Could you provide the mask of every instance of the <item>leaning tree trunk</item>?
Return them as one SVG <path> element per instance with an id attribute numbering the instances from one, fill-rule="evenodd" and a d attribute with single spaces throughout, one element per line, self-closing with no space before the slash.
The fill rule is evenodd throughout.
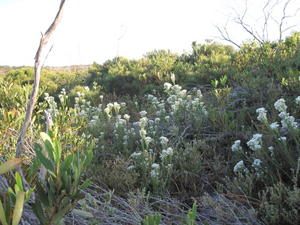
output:
<path id="1" fill-rule="evenodd" d="M 17 141 L 16 150 L 16 158 L 20 158 L 24 152 L 25 146 L 26 133 L 30 125 L 32 120 L 32 116 L 36 101 L 37 101 L 37 97 L 39 89 L 40 81 L 40 76 L 41 70 L 49 52 L 51 49 L 47 51 L 48 44 L 51 37 L 56 29 L 62 18 L 64 8 L 66 0 L 61 0 L 60 6 L 56 16 L 54 20 L 48 29 L 45 34 L 43 34 L 40 40 L 40 44 L 35 56 L 34 73 L 34 82 L 32 91 L 31 96 L 26 109 L 25 119 L 22 125 L 19 136 Z M 21 169 L 18 170 L 23 180 L 24 184 L 28 189 L 28 184 L 25 179 Z"/>

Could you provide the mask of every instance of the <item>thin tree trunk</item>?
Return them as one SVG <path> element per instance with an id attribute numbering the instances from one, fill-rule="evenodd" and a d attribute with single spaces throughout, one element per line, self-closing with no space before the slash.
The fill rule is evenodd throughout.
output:
<path id="1" fill-rule="evenodd" d="M 26 133 L 30 125 L 32 120 L 32 116 L 36 101 L 37 101 L 37 97 L 39 89 L 40 81 L 40 73 L 47 55 L 51 49 L 46 52 L 46 48 L 48 45 L 49 40 L 53 34 L 56 29 L 62 18 L 63 13 L 66 0 L 61 0 L 60 6 L 56 16 L 54 20 L 44 35 L 41 36 L 39 47 L 37 51 L 35 56 L 34 73 L 34 82 L 32 91 L 31 96 L 26 109 L 25 119 L 22 125 L 19 136 L 17 141 L 16 150 L 16 157 L 19 158 L 21 157 L 24 151 L 25 145 Z M 21 169 L 18 170 L 24 181 L 24 185 L 28 187 L 28 184 L 25 179 Z"/>

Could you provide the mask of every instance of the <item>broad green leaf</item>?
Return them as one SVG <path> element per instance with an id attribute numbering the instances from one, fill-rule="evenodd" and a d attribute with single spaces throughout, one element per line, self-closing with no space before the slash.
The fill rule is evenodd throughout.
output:
<path id="1" fill-rule="evenodd" d="M 0 220 L 3 225 L 8 225 L 6 218 L 5 211 L 2 203 L 0 199 Z"/>
<path id="2" fill-rule="evenodd" d="M 40 135 L 42 139 L 45 146 L 45 148 L 48 153 L 50 158 L 54 161 L 54 146 L 52 140 L 51 142 L 51 137 L 47 134 L 43 132 L 41 132 Z"/>
<path id="3" fill-rule="evenodd" d="M 25 201 L 27 202 L 30 198 L 31 194 L 34 192 L 34 188 L 30 188 L 27 192 L 26 190 L 25 197 Z"/>
<path id="4" fill-rule="evenodd" d="M 19 191 L 24 191 L 22 181 L 22 179 L 19 173 L 17 171 L 15 174 L 16 185 L 18 186 Z M 16 193 L 17 193 L 17 192 L 15 189 Z"/>
<path id="5" fill-rule="evenodd" d="M 53 145 L 50 141 L 49 143 L 49 140 L 45 140 L 44 143 L 45 149 L 48 154 L 48 155 L 52 161 L 55 161 L 55 150 Z"/>
<path id="6" fill-rule="evenodd" d="M 44 164 L 45 168 L 53 173 L 55 172 L 54 169 L 54 168 L 51 161 L 47 158 L 45 157 L 41 151 L 36 149 L 36 152 L 37 158 L 42 164 L 43 166 Z"/>
<path id="7" fill-rule="evenodd" d="M 8 172 L 12 170 L 17 168 L 18 167 L 22 164 L 22 159 L 18 158 L 16 158 L 11 160 L 10 160 L 0 165 L 0 175 Z"/>
<path id="8" fill-rule="evenodd" d="M 55 152 L 54 150 L 55 155 L 55 159 L 56 163 L 59 163 L 61 160 L 61 151 L 62 153 L 61 145 L 59 141 L 59 140 L 56 139 L 54 142 L 54 148 Z"/>
<path id="9" fill-rule="evenodd" d="M 12 221 L 12 225 L 18 225 L 21 219 L 23 211 L 25 196 L 25 192 L 23 192 L 21 191 L 17 193 L 16 203 L 15 204 L 13 215 Z"/>
<path id="10" fill-rule="evenodd" d="M 50 136 L 46 133 L 45 132 L 41 132 L 40 135 L 44 143 L 47 139 L 51 144 L 52 144 Z"/>

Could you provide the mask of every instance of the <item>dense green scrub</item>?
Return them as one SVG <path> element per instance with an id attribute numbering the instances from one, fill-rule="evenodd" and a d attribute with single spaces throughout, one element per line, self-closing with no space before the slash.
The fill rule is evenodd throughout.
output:
<path id="1" fill-rule="evenodd" d="M 296 33 L 282 41 L 262 44 L 249 43 L 236 50 L 229 46 L 212 42 L 201 44 L 193 43 L 191 52 L 180 55 L 162 50 L 150 52 L 140 59 L 134 60 L 118 57 L 101 64 L 94 63 L 87 71 L 72 72 L 43 70 L 40 95 L 27 141 L 28 153 L 33 144 L 38 141 L 39 133 L 45 130 L 44 110 L 51 115 L 62 145 L 63 154 L 67 155 L 94 143 L 94 159 L 86 174 L 98 186 L 112 190 L 116 194 L 126 198 L 128 194 L 143 190 L 153 196 L 169 195 L 190 204 L 189 198 L 217 194 L 224 195 L 237 204 L 253 207 L 259 219 L 267 224 L 300 224 L 300 183 L 299 179 L 300 161 L 300 130 L 299 126 L 300 106 L 300 34 Z M 32 68 L 25 67 L 6 71 L 0 77 L 0 153 L 7 159 L 13 157 L 17 134 L 24 116 L 24 112 L 33 77 Z M 25 169 L 29 171 L 31 166 L 29 162 L 32 156 L 29 152 L 25 157 L 29 160 Z M 34 184 L 36 177 L 28 172 L 28 179 Z M 237 213 L 235 219 L 244 216 Z M 216 220 L 227 220 L 225 216 Z"/>

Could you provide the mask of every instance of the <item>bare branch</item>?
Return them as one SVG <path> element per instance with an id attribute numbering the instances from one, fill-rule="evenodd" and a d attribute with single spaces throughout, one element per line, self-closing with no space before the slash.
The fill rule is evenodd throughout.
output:
<path id="1" fill-rule="evenodd" d="M 267 0 L 262 10 L 263 11 L 264 21 L 263 27 L 262 30 L 262 38 L 264 41 L 269 40 L 269 30 L 268 32 L 269 23 L 270 19 L 272 16 L 273 11 L 276 5 L 278 5 L 279 1 L 280 0 L 276 0 L 272 6 L 271 4 L 272 1 L 271 0 Z M 270 5 L 271 5 L 271 7 L 269 7 Z"/>
<path id="2" fill-rule="evenodd" d="M 289 9 L 292 4 L 293 3 L 300 0 L 265 0 L 262 9 L 262 16 L 256 20 L 254 24 L 249 22 L 249 9 L 248 0 L 244 0 L 244 8 L 240 9 L 232 8 L 232 11 L 236 14 L 233 18 L 234 23 L 240 26 L 240 28 L 257 42 L 260 44 L 263 44 L 270 41 L 269 32 L 270 26 L 275 24 L 279 32 L 279 36 L 277 40 L 282 41 L 284 33 L 298 25 L 287 25 L 287 19 L 296 17 L 299 12 L 300 12 L 300 8 L 298 8 L 292 13 L 288 12 L 292 10 Z M 217 29 L 222 39 L 228 41 L 236 46 L 239 46 L 239 44 L 232 40 L 227 29 L 227 24 L 224 26 L 216 26 Z M 274 17 L 275 8 L 279 7 L 277 6 L 281 7 L 282 12 L 282 16 L 279 18 Z M 257 25 L 261 23 L 261 27 Z M 258 29 L 255 28 L 259 27 Z"/>
<path id="3" fill-rule="evenodd" d="M 284 7 L 282 11 L 283 15 L 280 21 L 279 28 L 279 41 L 283 40 L 282 39 L 283 31 L 283 24 L 284 22 L 289 16 L 286 15 L 286 10 L 291 1 L 292 0 L 287 0 L 284 5 Z"/>
<path id="4" fill-rule="evenodd" d="M 261 44 L 265 43 L 264 42 L 264 41 L 260 39 L 261 38 L 257 36 L 255 31 L 253 31 L 253 28 L 249 25 L 244 22 L 242 18 L 237 18 L 236 22 L 240 25 L 241 25 L 244 30 L 249 34 L 257 41 Z"/>
<path id="5" fill-rule="evenodd" d="M 34 82 L 32 92 L 27 106 L 25 118 L 21 128 L 16 147 L 16 157 L 21 157 L 25 147 L 25 143 L 26 133 L 29 126 L 31 122 L 32 115 L 35 105 L 38 93 L 40 81 L 40 73 L 44 62 L 47 57 L 47 54 L 44 54 L 45 48 L 46 48 L 50 38 L 56 29 L 62 18 L 64 8 L 66 0 L 61 0 L 60 6 L 58 11 L 54 20 L 48 29 L 45 34 L 42 35 L 38 49 L 35 56 L 34 75 Z M 28 183 L 26 181 L 24 177 L 21 168 L 19 171 L 23 179 L 24 184 L 28 187 Z"/>
<path id="6" fill-rule="evenodd" d="M 222 28 L 218 27 L 220 26 L 215 26 L 221 36 L 221 39 L 231 43 L 232 44 L 239 48 L 241 47 L 241 46 L 231 39 L 226 26 L 225 26 Z"/>

